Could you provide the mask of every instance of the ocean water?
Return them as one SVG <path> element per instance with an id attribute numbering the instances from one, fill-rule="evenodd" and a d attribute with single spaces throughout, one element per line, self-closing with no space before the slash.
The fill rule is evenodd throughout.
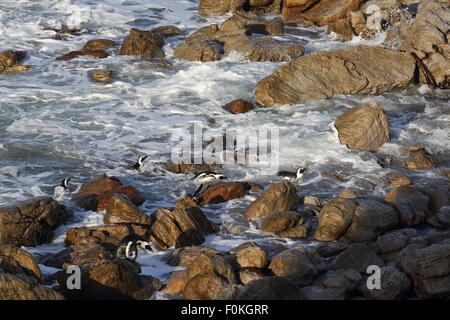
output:
<path id="1" fill-rule="evenodd" d="M 173 49 L 183 43 L 183 37 L 167 38 L 164 47 L 166 57 L 174 66 L 158 67 L 142 58 L 118 55 L 118 48 L 109 50 L 107 59 L 81 57 L 68 61 L 55 61 L 56 57 L 81 48 L 88 40 L 104 38 L 121 43 L 133 26 L 144 30 L 174 24 L 188 35 L 203 26 L 223 21 L 231 15 L 220 17 L 203 17 L 197 14 L 198 0 L 107 0 L 103 1 L 79 0 L 1 0 L 0 5 L 0 45 L 2 49 L 25 50 L 28 54 L 23 64 L 33 65 L 27 73 L 0 73 L 0 205 L 36 196 L 49 195 L 75 211 L 74 218 L 70 223 L 57 229 L 53 243 L 27 249 L 36 257 L 62 250 L 66 229 L 83 225 L 91 226 L 103 224 L 104 212 L 87 212 L 80 209 L 57 187 L 63 178 L 70 176 L 73 192 L 93 176 L 103 173 L 119 177 L 124 184 L 131 184 L 143 193 L 147 200 L 140 209 L 149 214 L 159 207 L 173 207 L 179 198 L 196 190 L 190 175 L 175 175 L 165 170 L 164 164 L 170 161 L 175 144 L 171 136 L 195 125 L 217 133 L 236 128 L 263 130 L 276 129 L 279 133 L 279 169 L 295 171 L 298 166 L 308 167 L 304 179 L 295 183 L 299 196 L 315 195 L 322 199 L 331 199 L 347 187 L 368 196 L 382 198 L 390 191 L 383 177 L 393 169 L 381 169 L 374 153 L 350 150 L 339 142 L 333 122 L 344 111 L 360 103 L 375 100 L 384 105 L 393 138 L 378 151 L 403 159 L 411 146 L 424 145 L 439 163 L 438 168 L 408 173 L 414 183 L 427 186 L 441 186 L 449 182 L 438 173 L 450 168 L 450 92 L 441 90 L 432 91 L 425 86 L 415 85 L 372 96 L 337 96 L 329 100 L 257 109 L 243 115 L 233 115 L 223 109 L 223 105 L 239 97 L 254 102 L 254 90 L 257 82 L 277 69 L 282 63 L 250 62 L 234 52 L 221 61 L 207 63 L 173 60 Z M 257 197 L 249 195 L 244 198 L 204 208 L 208 218 L 217 223 L 221 231 L 216 235 L 208 236 L 204 245 L 225 251 L 243 242 L 254 241 L 263 245 L 293 246 L 306 242 L 281 239 L 258 231 L 255 224 L 243 222 L 242 211 Z M 305 46 L 307 54 L 317 50 L 335 50 L 359 44 L 381 45 L 386 35 L 381 32 L 371 41 L 356 38 L 346 43 L 338 42 L 322 28 L 287 27 L 288 34 L 276 38 L 284 40 L 297 40 Z M 247 180 L 267 186 L 281 180 L 274 175 L 274 167 L 233 165 L 221 170 L 232 180 Z M 162 254 L 139 253 L 143 272 L 164 280 L 173 269 L 161 260 Z M 93 82 L 88 75 L 96 69 L 113 70 L 113 81 L 107 84 Z M 125 169 L 143 154 L 149 155 L 142 174 Z M 80 35 L 65 35 L 64 40 L 55 40 L 56 31 L 63 25 L 80 29 Z M 244 224 L 249 230 L 237 235 L 227 233 L 225 224 Z M 344 182 L 325 176 L 323 170 L 338 172 L 350 178 Z M 52 268 L 41 266 L 44 273 L 55 273 Z"/>

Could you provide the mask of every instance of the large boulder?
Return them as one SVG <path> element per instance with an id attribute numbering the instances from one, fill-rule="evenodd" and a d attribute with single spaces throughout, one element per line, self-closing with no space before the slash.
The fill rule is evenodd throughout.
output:
<path id="1" fill-rule="evenodd" d="M 41 271 L 31 254 L 24 250 L 18 247 L 11 245 L 2 245 L 0 248 L 0 269 L 7 273 L 14 274 L 24 274 L 34 278 L 40 282 L 43 282 L 43 276 Z"/>
<path id="2" fill-rule="evenodd" d="M 347 269 L 354 269 L 362 273 L 366 273 L 368 266 L 375 265 L 380 267 L 385 263 L 376 253 L 371 247 L 366 244 L 362 243 L 351 244 L 350 247 L 342 252 L 336 257 L 332 263 L 332 270 Z"/>
<path id="3" fill-rule="evenodd" d="M 49 197 L 38 197 L 27 200 L 0 207 L 0 244 L 13 244 L 19 246 L 34 246 L 48 242 L 52 240 L 54 230 L 67 221 L 71 214 L 70 212 L 66 211 L 65 207 L 58 204 L 58 202 Z"/>
<path id="4" fill-rule="evenodd" d="M 305 51 L 303 47 L 300 43 L 291 41 L 282 41 L 269 37 L 248 37 L 242 34 L 242 36 L 229 37 L 225 44 L 225 55 L 229 55 L 231 51 L 236 51 L 251 61 L 261 62 L 266 61 L 276 62 L 289 61 L 299 57 L 303 55 Z"/>
<path id="5" fill-rule="evenodd" d="M 400 221 L 403 225 L 410 226 L 422 223 L 426 220 L 429 210 L 428 206 L 429 198 L 417 189 L 411 186 L 403 186 L 397 187 L 390 191 L 386 196 L 385 201 L 393 204 L 396 208 L 399 213 L 400 217 Z"/>
<path id="6" fill-rule="evenodd" d="M 288 238 L 297 239 L 304 238 L 307 234 L 308 230 L 307 226 L 303 225 L 303 220 L 299 214 L 295 212 L 286 211 L 282 211 L 270 215 L 263 218 L 260 223 L 260 229 L 261 231 L 275 234 L 280 237 L 284 237 Z"/>
<path id="7" fill-rule="evenodd" d="M 283 4 L 282 15 L 283 21 L 290 23 L 294 22 L 294 24 L 296 20 L 300 15 L 300 13 L 311 7 L 319 2 L 321 0 L 284 0 Z"/>
<path id="8" fill-rule="evenodd" d="M 253 242 L 247 242 L 232 249 L 228 252 L 231 256 L 231 258 L 227 258 L 240 268 L 258 268 L 260 269 L 265 268 L 268 263 L 268 255 L 266 251 L 255 243 Z"/>
<path id="9" fill-rule="evenodd" d="M 64 297 L 59 293 L 38 282 L 35 278 L 21 274 L 0 273 L 0 300 L 64 300 Z"/>
<path id="10" fill-rule="evenodd" d="M 352 222 L 353 216 L 356 209 L 356 203 L 350 199 L 337 198 L 329 201 L 322 209 L 319 216 L 319 224 L 314 235 L 314 238 L 319 241 L 331 241 L 339 239 L 345 232 Z"/>
<path id="11" fill-rule="evenodd" d="M 224 255 L 223 253 L 217 250 L 205 247 L 189 246 L 185 246 L 187 247 L 178 248 L 174 250 L 170 251 L 165 255 L 164 260 L 168 265 L 175 266 L 181 266 L 186 268 L 197 258 L 202 255 Z"/>
<path id="12" fill-rule="evenodd" d="M 199 61 L 203 62 L 216 61 L 221 59 L 224 51 L 222 45 L 216 41 L 210 40 L 199 39 L 195 39 L 185 43 L 174 50 L 174 58 L 191 61 Z"/>
<path id="13" fill-rule="evenodd" d="M 298 300 L 302 299 L 302 297 L 299 288 L 296 283 L 291 280 L 287 279 L 283 277 L 272 276 L 270 277 L 266 277 L 252 281 L 249 283 L 242 289 L 237 297 L 237 300 Z"/>
<path id="14" fill-rule="evenodd" d="M 319 25 L 329 24 L 334 22 L 346 16 L 350 11 L 354 11 L 358 9 L 363 0 L 320 0 L 317 4 L 302 12 L 302 16 L 315 23 Z"/>
<path id="15" fill-rule="evenodd" d="M 359 288 L 360 293 L 366 298 L 372 300 L 393 300 L 400 299 L 409 291 L 412 286 L 411 280 L 409 279 L 407 275 L 400 271 L 396 268 L 391 266 L 380 267 L 380 277 L 381 275 L 380 283 L 381 289 L 369 289 L 364 281 L 362 285 Z"/>
<path id="16" fill-rule="evenodd" d="M 140 56 L 143 58 L 164 58 L 165 55 L 162 49 L 164 42 L 163 38 L 158 34 L 154 32 L 141 30 L 134 28 L 132 28 L 128 37 L 125 38 L 120 49 L 120 55 L 133 55 Z"/>
<path id="17" fill-rule="evenodd" d="M 376 151 L 386 142 L 390 141 L 390 132 L 387 118 L 384 112 L 383 106 L 377 102 L 368 102 L 357 106 L 345 112 L 333 123 L 338 131 L 339 138 L 341 143 L 352 149 L 363 150 Z"/>
<path id="18" fill-rule="evenodd" d="M 296 193 L 295 186 L 289 182 L 274 184 L 267 189 L 245 210 L 244 214 L 245 218 L 249 221 L 267 216 L 274 213 L 282 211 L 288 211 L 294 208 L 299 201 L 299 199 Z"/>
<path id="19" fill-rule="evenodd" d="M 226 202 L 234 199 L 241 198 L 245 196 L 248 190 L 259 190 L 264 187 L 254 184 L 245 182 L 217 182 L 204 191 L 198 198 L 200 205 L 204 206 L 209 204 L 220 203 Z"/>
<path id="20" fill-rule="evenodd" d="M 257 84 L 255 94 L 257 103 L 263 106 L 272 106 L 276 104 L 297 104 L 309 101 L 326 99 L 338 94 L 372 94 L 381 93 L 397 87 L 404 87 L 410 84 L 414 78 L 415 60 L 408 54 L 380 47 L 373 47 L 361 45 L 331 52 L 317 51 L 283 65 L 271 75 L 263 79 Z"/>
<path id="21" fill-rule="evenodd" d="M 450 47 L 448 43 L 448 33 L 450 29 L 450 8 L 447 0 L 424 0 L 419 6 L 416 17 L 406 36 L 406 38 L 401 45 L 401 49 L 407 52 L 414 52 L 422 60 L 433 76 L 437 85 L 441 88 L 450 88 L 450 65 L 448 62 L 450 59 Z M 422 71 L 419 75 L 421 83 L 427 83 L 426 79 Z"/>
<path id="22" fill-rule="evenodd" d="M 106 214 L 104 217 L 104 223 L 108 224 L 131 223 L 148 225 L 152 222 L 151 217 L 141 212 L 128 198 L 128 197 L 122 194 L 117 194 L 112 196 L 110 200 L 106 209 Z"/>

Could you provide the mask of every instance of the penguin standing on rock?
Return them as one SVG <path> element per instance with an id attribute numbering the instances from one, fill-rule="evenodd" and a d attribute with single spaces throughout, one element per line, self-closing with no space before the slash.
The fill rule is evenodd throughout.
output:
<path id="1" fill-rule="evenodd" d="M 197 204 L 199 199 L 200 194 L 207 190 L 208 189 L 210 185 L 209 184 L 218 180 L 223 180 L 228 179 L 225 175 L 213 172 L 203 172 L 199 174 L 195 177 L 193 178 L 193 182 L 200 183 L 200 185 L 196 190 L 193 195 L 192 198 Z"/>
<path id="2" fill-rule="evenodd" d="M 136 260 L 138 253 L 138 249 L 148 250 L 153 251 L 152 245 L 151 241 L 144 238 L 135 234 L 130 234 L 122 239 L 119 243 L 116 253 L 116 258 L 120 259 L 123 258 L 133 261 Z"/>

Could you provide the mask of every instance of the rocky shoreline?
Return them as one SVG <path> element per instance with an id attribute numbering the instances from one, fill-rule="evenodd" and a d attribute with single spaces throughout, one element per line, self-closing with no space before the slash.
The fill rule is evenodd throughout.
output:
<path id="1" fill-rule="evenodd" d="M 55 230 L 73 218 L 73 212 L 50 197 L 38 197 L 0 207 L 0 300 L 117 299 L 151 299 L 157 293 L 173 299 L 199 300 L 234 299 L 336 300 L 351 299 L 387 300 L 406 299 L 449 299 L 450 292 L 450 188 L 448 171 L 441 171 L 443 183 L 439 188 L 416 183 L 408 173 L 440 167 L 439 162 L 421 145 L 405 150 L 401 159 L 377 151 L 392 138 L 383 104 L 374 100 L 350 107 L 333 122 L 341 144 L 356 151 L 370 151 L 379 159 L 380 171 L 389 171 L 384 187 L 388 195 L 383 199 L 369 191 L 362 195 L 346 188 L 335 198 L 323 199 L 313 194 L 301 197 L 293 182 L 274 183 L 266 188 L 250 181 L 217 182 L 201 193 L 197 201 L 188 195 L 170 207 L 147 212 L 141 208 L 146 198 L 135 187 L 121 184 L 120 178 L 103 174 L 85 182 L 71 200 L 79 209 L 106 212 L 102 225 L 74 227 L 67 230 L 64 250 L 53 255 L 34 257 L 22 247 L 32 247 L 52 242 Z M 234 51 L 254 62 L 285 62 L 279 69 L 259 82 L 255 89 L 256 104 L 238 98 L 223 107 L 235 115 L 259 108 L 327 99 L 339 94 L 373 95 L 417 83 L 426 84 L 433 88 L 449 89 L 450 53 L 447 37 L 449 30 L 450 8 L 445 0 L 408 1 L 404 0 L 260 0 L 201 0 L 198 10 L 203 15 L 222 15 L 232 11 L 232 16 L 219 25 L 215 24 L 202 28 L 185 38 L 184 43 L 174 50 L 174 58 L 191 61 L 219 61 Z M 258 197 L 241 212 L 243 223 L 253 223 L 261 231 L 282 238 L 304 241 L 305 245 L 273 247 L 250 241 L 225 252 L 203 246 L 206 237 L 225 229 L 229 234 L 239 234 L 246 229 L 218 225 L 209 219 L 202 208 L 243 198 L 250 193 Z M 166 37 L 186 35 L 177 26 L 168 26 L 149 30 L 132 29 L 121 45 L 106 39 L 91 40 L 81 49 L 56 58 L 62 62 L 81 56 L 103 59 L 114 49 L 122 55 L 140 56 L 159 66 L 171 68 L 162 48 Z M 274 37 L 285 34 L 288 24 L 307 26 L 325 25 L 344 42 L 354 36 L 371 37 L 375 34 L 368 26 L 370 5 L 380 8 L 381 27 L 389 33 L 383 46 L 355 46 L 335 51 L 318 51 L 305 55 L 305 47 L 297 42 L 280 40 Z M 131 233 L 151 239 L 161 251 L 165 251 L 164 260 L 168 265 L 181 267 L 165 281 L 143 274 L 138 262 L 114 258 L 119 241 Z M 19 51 L 0 52 L 0 72 L 27 71 L 31 66 L 19 64 L 27 54 Z M 166 170 L 176 174 L 186 174 L 221 169 L 216 165 L 167 164 Z M 68 269 L 73 264 L 81 269 L 81 290 L 67 288 Z M 369 265 L 380 267 L 381 289 L 372 290 L 367 287 Z M 117 80 L 111 71 L 97 70 L 91 74 L 92 80 L 106 83 Z M 38 264 L 61 270 L 51 275 L 43 275 Z M 323 173 L 344 182 L 346 177 L 334 172 Z M 58 31 L 59 36 L 76 31 L 67 29 Z"/>

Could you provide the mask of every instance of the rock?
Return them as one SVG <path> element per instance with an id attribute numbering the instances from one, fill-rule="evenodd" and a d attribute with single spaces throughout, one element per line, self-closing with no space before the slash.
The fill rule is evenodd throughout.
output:
<path id="1" fill-rule="evenodd" d="M 26 53 L 22 51 L 2 51 L 4 52 L 0 52 L 0 72 L 9 71 L 18 71 L 20 72 L 28 70 L 31 66 L 25 65 L 18 65 L 18 63 L 26 57 Z"/>
<path id="2" fill-rule="evenodd" d="M 198 205 L 191 197 L 187 196 L 186 196 L 181 199 L 177 201 L 176 206 L 176 208 L 185 208 L 194 207 L 198 207 Z"/>
<path id="3" fill-rule="evenodd" d="M 337 35 L 338 40 L 343 41 L 349 41 L 356 35 L 354 30 L 352 27 L 350 20 L 348 18 L 344 18 L 339 20 L 338 20 L 332 24 L 329 24 L 327 30 L 327 34 L 332 34 L 333 33 Z"/>
<path id="4" fill-rule="evenodd" d="M 360 293 L 366 298 L 372 300 L 396 300 L 402 298 L 409 290 L 412 286 L 411 280 L 407 276 L 407 275 L 401 272 L 394 267 L 388 266 L 380 267 L 381 279 L 380 283 L 382 288 L 378 289 L 369 290 L 364 280 L 359 289 Z"/>
<path id="5" fill-rule="evenodd" d="M 194 40 L 187 42 L 174 50 L 174 58 L 185 60 L 194 61 L 200 61 L 204 62 L 220 60 L 223 54 L 223 48 L 218 42 L 200 39 L 194 39 Z"/>
<path id="6" fill-rule="evenodd" d="M 229 11 L 235 11 L 243 9 L 245 4 L 246 4 L 246 0 L 200 0 L 198 11 L 199 14 L 218 16 L 223 15 Z"/>
<path id="7" fill-rule="evenodd" d="M 223 253 L 214 249 L 203 247 L 187 246 L 182 248 L 178 248 L 170 252 L 165 256 L 164 261 L 168 264 L 172 266 L 178 266 L 187 267 L 198 257 L 202 255 L 223 255 Z"/>
<path id="8" fill-rule="evenodd" d="M 384 92 L 396 87 L 404 87 L 410 84 L 414 78 L 415 60 L 408 54 L 380 47 L 372 47 L 360 45 L 341 50 L 330 52 L 317 51 L 283 65 L 271 75 L 263 79 L 257 84 L 255 93 L 256 101 L 263 106 L 272 106 L 276 104 L 297 104 L 309 101 L 326 99 L 338 94 L 374 94 Z"/>
<path id="9" fill-rule="evenodd" d="M 80 266 L 87 263 L 98 262 L 111 259 L 110 254 L 106 251 L 104 247 L 99 244 L 95 243 L 86 243 L 84 244 L 80 244 L 74 245 L 59 252 L 49 257 L 46 257 L 40 261 L 43 265 L 59 269 L 67 268 L 70 265 L 75 265 Z"/>
<path id="10" fill-rule="evenodd" d="M 139 192 L 134 187 L 128 186 L 123 186 L 119 179 L 113 176 L 109 178 L 105 173 L 96 177 L 83 185 L 79 191 L 74 197 L 75 201 L 86 210 L 99 211 L 106 210 L 109 202 L 114 195 L 119 194 L 126 195 L 134 205 L 138 206 L 142 204 L 145 200 Z"/>
<path id="11" fill-rule="evenodd" d="M 263 218 L 260 223 L 260 227 L 261 231 L 275 234 L 281 237 L 286 237 L 296 239 L 304 238 L 306 235 L 308 230 L 303 224 L 303 220 L 296 212 L 284 211 L 272 214 Z"/>
<path id="12" fill-rule="evenodd" d="M 27 276 L 22 274 L 18 274 L 0 273 L 0 300 L 64 300 L 64 298 L 61 294 L 57 292 L 52 289 L 48 288 L 43 284 L 40 284 L 37 280 L 32 277 Z"/>
<path id="13" fill-rule="evenodd" d="M 210 204 L 223 203 L 234 199 L 241 198 L 245 196 L 247 191 L 255 188 L 250 183 L 242 182 L 217 182 L 204 191 L 198 198 L 200 205 L 203 206 Z M 262 186 L 259 187 L 262 189 Z"/>
<path id="14" fill-rule="evenodd" d="M 245 285 L 255 280 L 261 279 L 265 276 L 264 275 L 259 269 L 253 268 L 245 268 L 247 269 L 242 269 L 238 271 L 238 278 L 241 283 Z"/>
<path id="15" fill-rule="evenodd" d="M 186 277 L 187 271 L 185 270 L 179 270 L 172 272 L 169 278 L 166 282 L 165 288 L 161 290 L 161 292 L 168 293 L 181 293 L 183 290 L 186 284 Z"/>
<path id="16" fill-rule="evenodd" d="M 58 202 L 49 197 L 38 197 L 27 200 L 0 207 L 0 245 L 5 244 L 11 244 L 19 246 L 35 246 L 52 241 L 53 235 L 53 231 L 68 220 L 72 212 L 66 211 L 65 207 L 58 204 Z"/>
<path id="17" fill-rule="evenodd" d="M 372 101 L 359 105 L 345 112 L 335 121 L 334 125 L 338 131 L 339 138 L 341 143 L 352 149 L 373 151 L 377 151 L 384 143 L 390 141 L 390 132 L 387 118 L 384 112 L 383 106 L 380 103 Z"/>
<path id="18" fill-rule="evenodd" d="M 229 250 L 228 253 L 232 255 L 232 260 L 240 269 L 245 268 L 257 268 L 261 269 L 265 268 L 268 263 L 268 255 L 266 251 L 259 246 L 254 242 L 247 242 Z"/>
<path id="19" fill-rule="evenodd" d="M 321 0 L 284 0 L 283 4 L 282 15 L 284 21 L 287 22 L 293 22 L 297 16 L 298 15 L 302 12 L 316 4 Z"/>
<path id="20" fill-rule="evenodd" d="M 411 185 L 413 183 L 412 182 L 406 175 L 401 172 L 397 171 L 393 171 L 395 172 L 391 172 L 386 175 L 387 181 L 390 185 L 395 186 Z"/>
<path id="21" fill-rule="evenodd" d="M 167 170 L 173 173 L 179 174 L 181 173 L 186 174 L 191 173 L 198 174 L 202 172 L 209 171 L 213 171 L 217 170 L 221 168 L 221 164 L 208 164 L 204 163 L 200 164 L 186 164 L 182 162 L 181 163 L 175 164 L 170 164 L 167 166 Z"/>
<path id="22" fill-rule="evenodd" d="M 409 170 L 413 170 L 427 168 L 432 168 L 436 167 L 436 163 L 432 157 L 428 152 L 423 146 L 418 146 L 407 150 L 411 154 L 410 155 L 409 159 L 405 161 L 404 167 L 408 169 Z"/>
<path id="23" fill-rule="evenodd" d="M 277 276 L 284 277 L 302 284 L 308 284 L 319 272 L 318 268 L 324 268 L 319 264 L 323 263 L 319 256 L 301 247 L 295 247 L 284 251 L 272 258 L 268 268 Z M 310 260 L 311 255 L 315 255 L 314 262 Z"/>
<path id="24" fill-rule="evenodd" d="M 391 203 L 395 206 L 398 211 L 400 215 L 400 221 L 403 225 L 410 226 L 419 224 L 424 222 L 429 212 L 428 205 L 429 198 L 420 191 L 411 186 L 401 186 L 395 188 L 388 193 L 384 201 Z"/>
<path id="25" fill-rule="evenodd" d="M 344 189 L 338 196 L 338 197 L 346 199 L 357 199 L 361 197 L 355 192 L 349 189 Z"/>
<path id="26" fill-rule="evenodd" d="M 364 200 L 358 204 L 352 218 L 352 223 L 345 233 L 342 240 L 353 242 L 362 242 L 375 240 L 377 237 L 385 231 L 395 227 L 399 222 L 398 216 L 394 209 L 390 206 L 374 200 Z"/>
<path id="27" fill-rule="evenodd" d="M 141 212 L 135 205 L 131 203 L 127 196 L 118 194 L 112 196 L 108 204 L 104 218 L 104 223 L 107 224 L 133 223 L 137 224 L 150 225 L 152 222 L 151 217 Z"/>
<path id="28" fill-rule="evenodd" d="M 425 248 L 420 248 L 408 251 L 411 268 L 411 272 L 410 274 L 413 280 L 416 292 L 420 297 L 428 297 L 446 295 L 450 293 L 450 240 L 445 240 L 439 243 L 433 244 Z"/>
<path id="29" fill-rule="evenodd" d="M 149 235 L 149 227 L 133 224 L 121 225 L 100 226 L 88 227 L 76 227 L 68 229 L 66 233 L 65 245 L 68 246 L 93 243 L 102 245 L 107 251 L 115 251 L 121 239 L 131 234 L 136 234 L 140 236 L 145 236 Z M 159 245 L 165 249 L 164 243 Z M 158 244 L 160 243 L 156 240 L 155 240 Z"/>
<path id="30" fill-rule="evenodd" d="M 126 260 L 117 260 L 113 261 L 105 261 L 94 263 L 88 263 L 81 266 L 81 289 L 77 290 L 71 290 L 67 288 L 67 279 L 70 275 L 63 270 L 58 276 L 57 283 L 60 287 L 65 297 L 69 299 L 98 300 L 109 299 L 107 300 L 140 299 L 149 299 L 154 291 L 160 289 L 161 285 L 159 281 L 149 281 L 148 276 L 139 276 L 140 268 L 137 263 Z M 149 285 L 153 288 L 144 288 Z"/>
<path id="31" fill-rule="evenodd" d="M 186 278 L 187 282 L 185 287 L 182 292 L 183 298 L 186 300 L 225 300 L 233 298 L 236 294 L 237 290 L 235 275 L 231 266 L 227 263 L 223 257 L 216 255 L 199 255 L 190 265 L 187 270 Z"/>
<path id="32" fill-rule="evenodd" d="M 428 0 L 422 2 L 418 9 L 416 17 L 411 27 L 407 33 L 406 38 L 401 45 L 401 50 L 408 52 L 414 52 L 422 60 L 433 76 L 438 87 L 445 89 L 450 87 L 450 67 L 448 62 L 450 59 L 450 47 L 448 43 L 448 39 L 446 35 L 450 28 L 450 9 L 446 0 Z M 424 74 L 420 70 L 419 75 L 421 83 L 427 83 Z"/>
<path id="33" fill-rule="evenodd" d="M 86 43 L 83 48 L 82 51 L 87 51 L 85 50 L 91 51 L 96 50 L 94 51 L 102 50 L 106 50 L 114 47 L 117 46 L 117 43 L 111 40 L 105 39 L 94 39 L 96 40 L 91 40 Z"/>
<path id="34" fill-rule="evenodd" d="M 0 248 L 0 268 L 3 272 L 11 274 L 23 274 L 34 278 L 43 284 L 43 277 L 42 272 L 30 253 L 20 248 L 13 245 L 2 245 Z"/>
<path id="35" fill-rule="evenodd" d="M 317 4 L 302 12 L 302 15 L 308 19 L 319 25 L 329 24 L 335 22 L 340 19 L 344 17 L 351 11 L 356 11 L 360 5 L 364 1 L 360 0 L 320 0 Z"/>
<path id="36" fill-rule="evenodd" d="M 273 0 L 270 4 L 263 6 L 250 6 L 250 10 L 255 13 L 258 14 L 277 14 L 281 13 L 282 3 L 283 0 Z"/>
<path id="37" fill-rule="evenodd" d="M 196 39 L 212 40 L 216 40 L 218 29 L 219 31 L 219 27 L 217 24 L 214 24 L 203 27 L 196 31 L 187 38 L 185 39 L 185 43 L 187 43 Z"/>
<path id="38" fill-rule="evenodd" d="M 337 242 L 333 241 L 335 242 L 323 242 L 319 243 L 319 245 L 315 247 L 315 252 L 320 256 L 326 258 L 334 256 L 347 249 L 348 249 L 349 246 L 350 245 L 344 242 Z"/>
<path id="39" fill-rule="evenodd" d="M 161 26 L 151 30 L 151 31 L 160 35 L 163 37 L 181 36 L 185 36 L 185 33 L 175 26 Z"/>
<path id="40" fill-rule="evenodd" d="M 288 211 L 294 208 L 299 201 L 299 199 L 296 193 L 295 186 L 289 182 L 285 182 L 283 183 L 273 184 L 266 190 L 245 210 L 244 215 L 248 222 L 249 221 L 267 216 L 273 213 L 284 211 Z"/>
<path id="41" fill-rule="evenodd" d="M 351 224 L 356 207 L 355 202 L 349 199 L 337 198 L 329 201 L 322 209 L 319 216 L 319 224 L 314 235 L 314 238 L 319 241 L 331 241 L 339 239 L 346 231 Z"/>
<path id="42" fill-rule="evenodd" d="M 428 205 L 432 213 L 439 211 L 442 207 L 445 207 L 450 206 L 450 193 L 438 188 L 426 188 L 424 189 L 420 189 L 429 199 Z"/>
<path id="43" fill-rule="evenodd" d="M 298 287 L 294 282 L 288 279 L 281 277 L 272 276 L 270 277 L 266 277 L 252 281 L 243 288 L 240 293 L 236 299 L 239 300 L 297 300 L 301 299 L 301 295 Z"/>
<path id="44" fill-rule="evenodd" d="M 302 45 L 297 42 L 289 41 L 282 41 L 269 37 L 258 37 L 258 38 L 243 36 L 237 36 L 230 38 L 226 41 L 224 49 L 225 51 L 225 55 L 229 55 L 231 51 L 236 51 L 251 61 L 259 62 L 266 61 L 278 62 L 287 61 L 297 58 L 303 55 L 305 51 Z"/>
<path id="45" fill-rule="evenodd" d="M 191 207 L 182 209 L 178 208 L 173 209 L 161 208 L 151 214 L 152 221 L 151 230 L 167 247 L 181 247 L 194 245 L 198 245 L 204 242 L 204 236 L 213 233 L 217 230 L 214 224 L 208 220 L 205 214 L 198 207 Z"/>
<path id="46" fill-rule="evenodd" d="M 111 79 L 111 71 L 96 70 L 91 74 L 91 78 L 96 81 L 101 82 L 109 82 Z"/>
<path id="47" fill-rule="evenodd" d="M 135 28 L 132 28 L 128 37 L 125 38 L 120 49 L 120 55 L 133 55 L 140 56 L 143 58 L 164 58 L 165 55 L 162 49 L 164 42 L 163 38 L 155 32 L 149 31 L 140 30 Z"/>
<path id="48" fill-rule="evenodd" d="M 284 34 L 284 26 L 283 22 L 276 19 L 268 20 L 254 14 L 246 13 L 235 13 L 233 16 L 222 23 L 219 28 L 219 33 L 215 34 L 218 40 L 226 40 L 226 37 L 232 35 L 249 35 L 253 34 L 276 35 L 280 35 Z"/>
<path id="49" fill-rule="evenodd" d="M 332 270 L 347 269 L 355 269 L 362 273 L 366 273 L 368 266 L 372 265 L 376 265 L 380 267 L 384 264 L 383 260 L 376 254 L 374 250 L 370 248 L 367 244 L 361 243 L 357 243 L 355 244 L 351 244 L 349 248 L 342 252 L 336 257 L 332 263 Z"/>
<path id="50" fill-rule="evenodd" d="M 436 214 L 428 219 L 427 218 L 427 223 L 431 224 L 432 225 L 436 228 L 444 229 L 448 229 L 449 226 L 450 228 L 450 206 L 446 206 L 441 208 L 440 209 Z"/>
<path id="51" fill-rule="evenodd" d="M 70 60 L 76 58 L 80 56 L 90 56 L 98 58 L 104 58 L 108 57 L 108 54 L 103 50 L 89 50 L 85 49 L 82 51 L 72 51 L 62 56 L 55 58 L 55 60 L 63 60 L 65 61 Z"/>
<path id="52" fill-rule="evenodd" d="M 234 114 L 246 113 L 256 108 L 255 107 L 252 102 L 250 102 L 240 99 L 227 103 L 224 107 L 224 109 Z"/>
<path id="53" fill-rule="evenodd" d="M 304 199 L 303 205 L 306 206 L 312 206 L 319 207 L 321 206 L 321 202 L 317 197 L 313 196 L 305 196 Z"/>
<path id="54" fill-rule="evenodd" d="M 407 246 L 409 239 L 417 236 L 417 231 L 414 229 L 399 229 L 401 230 L 396 230 L 388 233 L 384 235 L 378 237 L 375 243 L 374 247 L 377 253 L 381 254 L 385 254 L 401 250 L 402 249 Z"/>

